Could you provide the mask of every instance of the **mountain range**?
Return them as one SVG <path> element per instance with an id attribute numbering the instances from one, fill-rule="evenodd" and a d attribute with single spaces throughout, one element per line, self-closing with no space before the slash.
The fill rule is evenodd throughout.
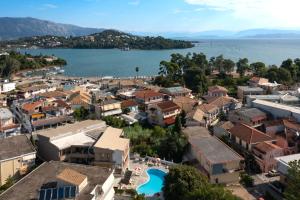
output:
<path id="1" fill-rule="evenodd" d="M 50 21 L 37 19 L 29 17 L 23 18 L 0 17 L 0 40 L 9 40 L 16 39 L 24 37 L 39 36 L 49 35 L 62 36 L 80 36 L 87 35 L 95 33 L 101 32 L 105 29 L 97 28 L 88 28 L 67 24 L 56 23 Z"/>
<path id="2" fill-rule="evenodd" d="M 22 18 L 22 17 L 17 18 L 9 17 L 0 17 L 0 40 L 9 40 L 21 38 L 25 37 L 40 36 L 48 35 L 59 36 L 81 36 L 88 35 L 101 32 L 106 29 L 100 28 L 92 28 L 76 26 L 76 25 L 57 23 L 53 22 L 29 17 Z M 250 30 L 235 31 L 217 30 L 198 32 L 159 32 L 155 33 L 151 32 L 131 32 L 129 33 L 144 36 L 161 36 L 169 38 L 178 39 L 194 40 L 201 39 L 243 39 L 247 38 L 266 39 L 276 39 L 274 38 L 286 39 L 284 38 L 300 39 L 300 29 L 296 30 L 268 29 L 248 29 Z"/>

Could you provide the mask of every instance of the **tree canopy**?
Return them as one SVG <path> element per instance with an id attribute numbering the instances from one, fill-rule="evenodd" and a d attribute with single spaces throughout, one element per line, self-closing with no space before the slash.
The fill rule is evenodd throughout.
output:
<path id="1" fill-rule="evenodd" d="M 289 200 L 299 200 L 300 198 L 300 160 L 298 160 L 289 163 L 290 168 L 288 169 L 287 180 L 287 185 L 286 189 L 284 193 L 286 199 Z"/>
<path id="2" fill-rule="evenodd" d="M 210 184 L 205 176 L 200 173 L 196 168 L 190 166 L 182 165 L 178 165 L 170 168 L 169 173 L 165 176 L 165 180 L 163 188 L 164 196 L 165 200 L 172 200 L 176 199 L 187 200 L 217 200 L 215 199 L 222 200 L 238 200 L 239 198 L 235 196 L 229 191 L 228 191 L 221 186 L 215 185 Z"/>

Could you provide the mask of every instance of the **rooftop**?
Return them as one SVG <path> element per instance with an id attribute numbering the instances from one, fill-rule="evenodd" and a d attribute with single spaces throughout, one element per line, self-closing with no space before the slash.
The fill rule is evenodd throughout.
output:
<path id="1" fill-rule="evenodd" d="M 26 136 L 24 135 L 19 135 L 15 136 L 6 138 L 0 139 L 0 160 L 4 160 L 20 156 L 28 154 L 35 152 L 35 150 L 33 146 Z"/>
<path id="2" fill-rule="evenodd" d="M 122 108 L 126 108 L 136 106 L 138 105 L 137 102 L 136 102 L 133 100 L 125 100 L 121 102 L 121 106 Z"/>
<path id="3" fill-rule="evenodd" d="M 256 100 L 253 101 L 254 104 L 257 104 L 266 106 L 275 108 L 288 111 L 295 113 L 300 114 L 300 108 L 298 107 L 282 104 L 270 102 L 268 101 L 256 99 Z"/>
<path id="4" fill-rule="evenodd" d="M 95 131 L 99 130 L 100 131 L 105 129 L 106 128 L 106 124 L 104 121 L 100 120 L 83 120 L 85 121 L 77 122 L 76 122 L 72 124 L 67 124 L 63 126 L 60 126 L 56 128 L 52 128 L 40 131 L 37 132 L 37 134 L 41 136 L 48 137 L 52 140 L 70 135 L 71 135 L 82 132 L 86 133 L 91 131 Z"/>
<path id="5" fill-rule="evenodd" d="M 228 92 L 228 90 L 224 87 L 217 85 L 213 86 L 210 86 L 208 89 L 209 92 L 220 92 L 218 91 L 223 92 Z"/>
<path id="6" fill-rule="evenodd" d="M 65 168 L 62 172 L 57 175 L 57 178 L 65 182 L 69 183 L 73 185 L 79 186 L 79 185 L 88 177 L 70 168 Z"/>
<path id="7" fill-rule="evenodd" d="M 188 140 L 192 147 L 197 151 L 206 157 L 212 164 L 225 163 L 233 161 L 236 161 L 243 160 L 243 158 L 225 144 L 215 137 L 213 136 L 207 135 L 209 136 L 203 136 L 196 135 L 188 137 Z"/>
<path id="8" fill-rule="evenodd" d="M 259 87 L 243 86 L 238 86 L 238 89 L 243 90 L 241 91 L 253 92 L 251 91 L 255 92 L 260 91 L 261 92 L 265 91 L 261 88 Z"/>
<path id="9" fill-rule="evenodd" d="M 293 161 L 297 161 L 300 160 L 300 154 L 291 154 L 293 155 L 284 156 L 275 158 L 278 162 L 278 171 L 283 174 L 287 174 L 288 173 L 289 163 Z"/>
<path id="10" fill-rule="evenodd" d="M 123 151 L 127 149 L 129 145 L 129 139 L 121 138 L 123 131 L 124 130 L 111 127 L 108 127 L 104 132 L 102 135 L 94 145 L 94 147 L 113 150 L 119 150 Z"/>
<path id="11" fill-rule="evenodd" d="M 160 92 L 170 94 L 172 95 L 173 94 L 190 93 L 191 91 L 190 89 L 179 86 L 178 87 L 174 87 L 164 88 L 160 90 Z"/>
<path id="12" fill-rule="evenodd" d="M 138 91 L 134 93 L 135 97 L 141 99 L 149 98 L 154 97 L 162 97 L 163 95 L 162 93 L 156 92 L 152 90 L 145 90 L 141 91 Z"/>
<path id="13" fill-rule="evenodd" d="M 275 149 L 281 149 L 280 147 L 276 145 L 271 143 L 272 142 L 262 142 L 260 143 L 259 143 L 253 147 L 255 149 L 259 151 L 264 154 L 267 154 L 265 153 L 270 152 Z"/>
<path id="14" fill-rule="evenodd" d="M 244 109 L 238 110 L 235 112 L 239 114 L 240 115 L 244 115 L 242 116 L 248 117 L 252 119 L 257 119 L 255 120 L 266 118 L 267 116 L 265 115 L 267 114 L 262 111 L 256 108 L 246 108 Z"/>
<path id="15" fill-rule="evenodd" d="M 273 138 L 256 129 L 244 124 L 238 124 L 229 130 L 229 131 L 231 134 L 243 140 L 249 144 L 257 143 L 267 141 L 272 141 L 273 139 Z"/>
<path id="16" fill-rule="evenodd" d="M 91 193 L 97 185 L 102 185 L 106 181 L 113 171 L 107 168 L 102 168 L 98 166 L 92 166 L 69 163 L 64 162 L 50 161 L 51 162 L 46 162 L 41 165 L 18 182 L 6 191 L 0 195 L 0 199 L 5 199 L 24 200 L 24 195 L 26 195 L 26 199 L 38 199 L 39 191 L 43 185 L 52 182 L 58 182 L 61 180 L 56 177 L 60 174 L 65 170 L 72 170 L 87 177 L 88 181 L 88 185 L 85 187 L 83 189 L 75 199 L 82 200 L 89 200 L 93 198 Z"/>
<path id="17" fill-rule="evenodd" d="M 0 117 L 1 121 L 3 119 L 9 119 L 13 117 L 13 115 L 11 111 L 7 108 L 0 108 Z"/>
<path id="18" fill-rule="evenodd" d="M 162 111 L 163 112 L 168 112 L 173 111 L 177 109 L 181 109 L 180 108 L 177 104 L 172 101 L 164 101 L 157 104 L 157 105 Z"/>

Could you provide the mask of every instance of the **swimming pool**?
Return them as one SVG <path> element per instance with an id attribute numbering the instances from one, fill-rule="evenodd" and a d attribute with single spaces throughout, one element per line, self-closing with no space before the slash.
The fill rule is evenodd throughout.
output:
<path id="1" fill-rule="evenodd" d="M 163 186 L 164 178 L 166 174 L 164 171 L 157 169 L 148 169 L 147 172 L 149 178 L 147 182 L 139 186 L 137 189 L 138 194 L 144 194 L 147 196 L 152 196 L 157 193 L 161 192 Z"/>

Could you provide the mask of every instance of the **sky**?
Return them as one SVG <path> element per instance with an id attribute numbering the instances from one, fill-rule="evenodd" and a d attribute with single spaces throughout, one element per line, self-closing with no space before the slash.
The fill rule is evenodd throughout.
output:
<path id="1" fill-rule="evenodd" d="M 300 14 L 299 10 L 300 4 L 300 0 L 25 0 L 0 0 L 0 17 L 31 17 L 63 23 L 73 24 L 86 27 L 107 28 L 111 28 L 125 31 L 138 32 L 197 32 L 213 30 L 221 30 L 236 31 L 248 29 L 261 28 L 300 29 Z"/>

